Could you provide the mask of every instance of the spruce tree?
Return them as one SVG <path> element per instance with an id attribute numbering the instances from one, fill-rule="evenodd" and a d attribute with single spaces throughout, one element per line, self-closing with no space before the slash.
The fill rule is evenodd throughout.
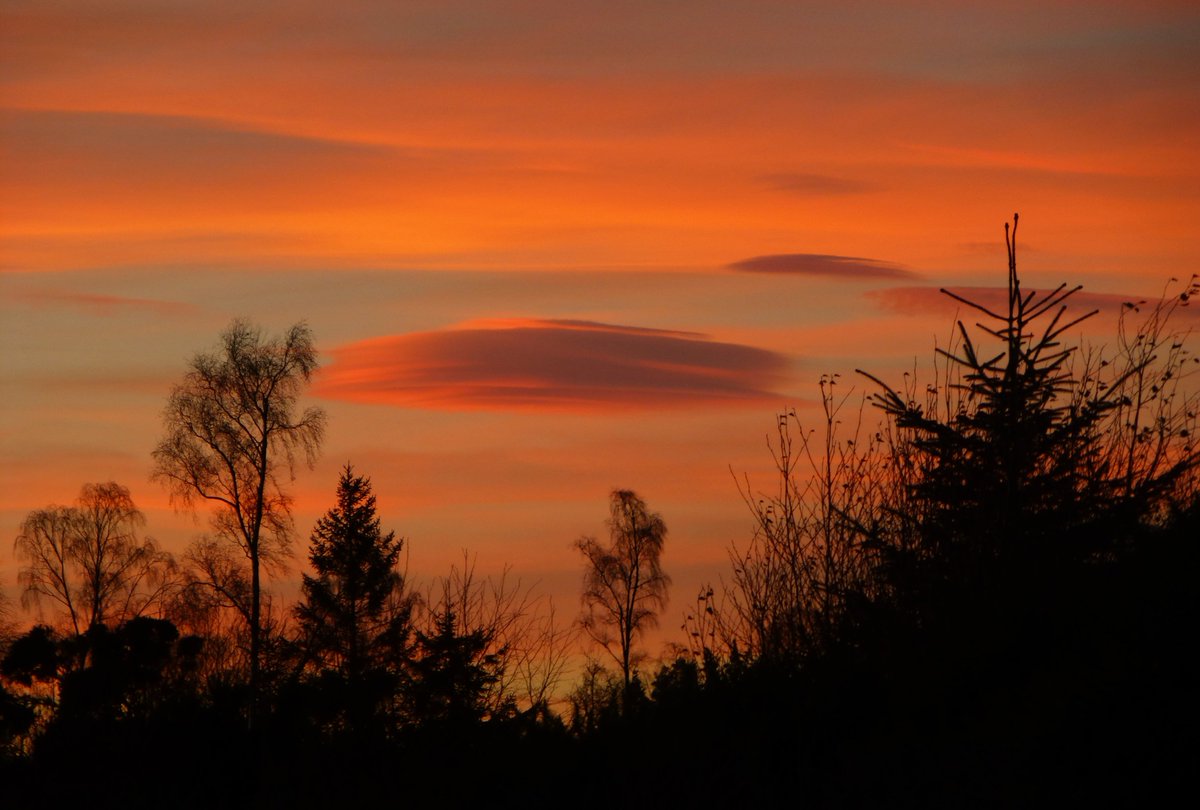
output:
<path id="1" fill-rule="evenodd" d="M 851 618 L 853 670 L 840 672 L 826 660 L 838 683 L 859 683 L 853 697 L 872 696 L 876 728 L 869 739 L 904 738 L 905 753 L 876 760 L 881 785 L 902 779 L 955 791 L 921 803 L 1021 802 L 1006 792 L 1039 784 L 1068 791 L 1077 804 L 1081 784 L 1109 803 L 1145 803 L 1144 787 L 1191 772 L 1181 756 L 1188 724 L 1174 722 L 1195 684 L 1195 671 L 1181 643 L 1196 601 L 1185 572 L 1192 570 L 1200 449 L 1195 440 L 1199 400 L 1188 378 L 1196 361 L 1168 317 L 1198 294 L 1197 279 L 1140 313 L 1145 302 L 1126 302 L 1121 311 L 1143 317 L 1132 327 L 1122 318 L 1116 351 L 1078 346 L 1070 333 L 1095 311 L 1068 314 L 1079 288 L 1063 285 L 1047 292 L 1023 288 L 1016 269 L 1016 217 L 1007 232 L 1008 294 L 999 304 L 942 291 L 981 318 L 974 331 L 959 320 L 956 342 L 939 351 L 941 373 L 922 398 L 910 381 L 899 390 L 864 372 L 879 388 L 872 398 L 889 422 L 894 468 L 905 473 L 881 502 L 879 522 L 863 527 L 863 548 L 874 556 L 876 589 Z"/>
<path id="2" fill-rule="evenodd" d="M 489 695 L 504 674 L 502 656 L 488 650 L 491 640 L 485 629 L 467 629 L 449 606 L 432 615 L 432 627 L 416 633 L 417 652 L 411 666 L 412 679 L 407 692 L 410 720 L 419 725 L 440 727 L 444 730 L 463 729 L 495 716 L 489 705 Z"/>
<path id="3" fill-rule="evenodd" d="M 1117 406 L 1125 378 L 1097 388 L 1095 377 L 1072 364 L 1079 347 L 1063 342 L 1063 336 L 1097 311 L 1069 318 L 1067 301 L 1082 288 L 1062 285 L 1050 292 L 1023 290 L 1016 270 L 1016 216 L 1010 233 L 1007 224 L 1008 278 L 1006 304 L 998 310 L 948 291 L 942 292 L 985 317 L 977 326 L 985 340 L 974 339 L 962 320 L 957 323 L 957 345 L 937 352 L 946 362 L 944 374 L 923 404 L 860 370 L 883 389 L 872 398 L 894 423 L 905 442 L 896 451 L 906 455 L 916 477 L 911 481 L 907 516 L 916 534 L 916 543 L 884 542 L 901 574 L 915 564 L 935 579 L 973 590 L 985 582 L 1011 588 L 1013 575 L 1024 579 L 1041 571 L 1050 577 L 1098 552 L 1096 523 L 1114 518 L 1115 480 L 1098 467 L 1108 416 Z M 990 349 L 984 343 L 990 339 L 1000 344 Z"/>
<path id="4" fill-rule="evenodd" d="M 376 501 L 369 478 L 355 475 L 351 465 L 345 466 L 337 487 L 337 504 L 318 521 L 311 535 L 309 559 L 316 576 L 303 575 L 302 600 L 296 610 L 309 660 L 323 673 L 339 675 L 350 687 L 359 688 L 366 682 L 400 670 L 408 648 L 413 597 L 407 593 L 399 562 L 404 540 L 391 532 L 384 534 L 376 510 Z"/>

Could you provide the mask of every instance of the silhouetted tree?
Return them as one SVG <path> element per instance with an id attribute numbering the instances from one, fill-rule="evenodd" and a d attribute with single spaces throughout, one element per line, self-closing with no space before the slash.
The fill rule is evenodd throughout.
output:
<path id="1" fill-rule="evenodd" d="M 206 670 L 210 676 L 230 677 L 242 672 L 241 681 L 248 670 L 248 632 L 251 616 L 251 587 L 244 555 L 237 546 L 203 535 L 192 542 L 183 556 L 183 583 L 178 593 L 167 605 L 168 616 L 184 632 L 204 637 L 207 641 L 205 646 Z M 269 595 L 264 593 L 263 598 L 269 613 Z"/>
<path id="2" fill-rule="evenodd" d="M 1087 477 L 1113 479 L 1118 497 L 1122 501 L 1144 504 L 1155 521 L 1191 509 L 1200 483 L 1200 447 L 1197 443 L 1197 429 L 1200 425 L 1200 393 L 1193 383 L 1200 361 L 1189 344 L 1190 332 L 1178 330 L 1173 319 L 1200 294 L 1200 276 L 1194 274 L 1180 290 L 1174 278 L 1157 302 L 1131 301 L 1122 304 L 1115 352 L 1088 352 L 1079 371 L 1081 400 L 1103 396 L 1107 406 L 1099 429 L 1101 452 L 1088 458 Z"/>
<path id="3" fill-rule="evenodd" d="M 568 696 L 570 729 L 577 734 L 582 735 L 593 733 L 605 723 L 614 721 L 620 716 L 621 702 L 624 686 L 621 677 L 606 669 L 599 661 L 590 658 L 584 667 L 580 680 Z"/>
<path id="4" fill-rule="evenodd" d="M 37 625 L 11 642 L 0 666 L 0 675 L 9 680 L 28 687 L 35 681 L 56 681 L 60 674 L 60 664 L 61 658 L 58 652 L 59 637 L 52 627 L 44 625 Z"/>
<path id="5" fill-rule="evenodd" d="M 77 635 L 99 624 L 118 623 L 159 606 L 175 584 L 175 564 L 170 555 L 160 551 L 151 538 L 138 538 L 138 529 L 145 524 L 143 515 L 135 506 L 128 489 L 113 482 L 85 485 L 73 507 L 51 506 L 28 513 L 15 544 L 16 557 L 24 564 L 17 575 L 23 587 L 22 600 L 26 606 L 40 606 L 43 600 L 55 605 Z"/>
<path id="6" fill-rule="evenodd" d="M 396 673 L 407 658 L 415 597 L 407 591 L 399 560 L 404 541 L 392 532 L 384 534 L 376 510 L 376 501 L 368 478 L 355 475 L 348 464 L 338 482 L 336 505 L 319 520 L 311 535 L 309 560 L 317 576 L 303 575 L 302 600 L 296 608 L 306 655 L 319 669 L 332 670 L 347 684 L 351 699 L 367 698 L 366 682 L 387 672 Z"/>
<path id="7" fill-rule="evenodd" d="M 36 713 L 30 705 L 8 690 L 4 684 L 0 683 L 0 763 L 6 756 L 16 753 L 20 750 L 20 742 L 30 731 L 36 721 Z"/>
<path id="8" fill-rule="evenodd" d="M 204 500 L 214 506 L 213 526 L 219 538 L 238 547 L 249 565 L 249 608 L 251 715 L 259 686 L 262 651 L 262 566 L 277 562 L 288 554 L 292 527 L 290 498 L 282 489 L 281 474 L 294 478 L 295 459 L 299 452 L 311 466 L 316 457 L 324 433 L 325 413 L 316 407 L 297 411 L 297 400 L 317 367 L 317 355 L 309 328 L 303 322 L 292 326 L 284 336 L 267 340 L 260 329 L 238 319 L 222 334 L 217 352 L 196 354 L 184 379 L 171 393 L 163 418 L 166 435 L 154 451 L 154 477 L 166 486 L 175 502 L 189 508 Z"/>
<path id="9" fill-rule="evenodd" d="M 0 765 L 6 756 L 21 753 L 27 746 L 28 737 L 37 719 L 36 707 L 38 700 L 31 695 L 21 693 L 20 686 L 30 686 L 33 680 L 23 681 L 25 666 L 24 660 L 26 652 L 18 648 L 16 656 L 11 656 L 14 645 L 27 634 L 18 634 L 10 618 L 9 606 L 2 590 L 0 590 Z M 48 673 L 43 669 L 38 672 L 47 679 L 54 677 L 58 669 L 52 662 L 48 668 Z M 41 627 L 37 633 L 44 636 L 54 633 L 50 628 Z M 45 659 L 35 653 L 32 657 Z M 18 688 L 14 691 L 9 689 L 10 685 Z"/>
<path id="10" fill-rule="evenodd" d="M 59 635 L 46 626 L 36 626 L 15 641 L 0 664 L 0 674 L 15 688 L 8 708 L 15 710 L 10 722 L 17 724 L 18 743 L 33 754 L 35 767 L 71 768 L 72 778 L 91 784 L 110 779 L 119 761 L 136 757 L 127 744 L 142 745 L 141 737 L 152 732 L 158 740 L 183 741 L 189 731 L 178 725 L 180 720 L 192 720 L 200 704 L 196 660 L 204 641 L 195 637 L 182 637 L 170 621 L 141 616 L 112 627 L 97 623 L 82 634 Z M 141 791 L 137 783 L 122 787 L 115 795 Z M 155 743 L 148 740 L 146 750 L 155 752 Z M 54 794 L 71 787 L 55 785 Z M 58 798 L 46 797 L 52 804 L 58 803 Z"/>
<path id="11" fill-rule="evenodd" d="M 13 606 L 3 588 L 0 586 L 0 659 L 6 652 L 9 645 L 19 634 L 15 619 Z"/>
<path id="12" fill-rule="evenodd" d="M 771 442 L 779 487 L 760 495 L 746 483 L 741 492 L 755 518 L 755 537 L 732 551 L 732 589 L 703 588 L 684 622 L 690 655 L 661 670 L 632 738 L 663 729 L 716 751 L 710 763 L 736 762 L 740 751 L 755 751 L 738 770 L 769 776 L 764 794 L 779 804 L 780 791 L 802 786 L 804 803 L 821 806 L 1013 804 L 1019 790 L 1043 783 L 1107 803 L 1137 803 L 1144 786 L 1191 775 L 1187 740 L 1196 670 L 1180 643 L 1195 612 L 1194 567 L 1200 457 L 1195 437 L 1200 403 L 1188 341 L 1167 322 L 1200 291 L 1194 278 L 1156 304 L 1126 303 L 1115 348 L 1076 348 L 1070 339 L 1084 319 L 1068 315 L 1077 289 L 1028 290 L 1017 276 L 1014 228 L 1008 233 L 1008 282 L 998 301 L 947 293 L 982 323 L 957 323 L 956 338 L 937 352 L 933 385 L 908 376 L 900 389 L 879 383 L 880 424 L 863 429 L 825 376 L 815 432 L 802 429 L 796 413 L 783 414 Z M 713 727 L 729 730 L 734 746 L 708 736 Z M 715 790 L 700 777 L 710 804 Z"/>
<path id="13" fill-rule="evenodd" d="M 28 752 L 33 738 L 51 721 L 58 706 L 61 680 L 71 669 L 80 667 L 86 661 L 86 655 L 78 641 L 82 636 L 74 635 L 63 638 L 50 626 L 36 625 L 6 644 L 0 668 L 0 687 L 0 726 L 7 726 L 10 736 L 6 741 L 0 728 L 0 748 Z"/>
<path id="14" fill-rule="evenodd" d="M 449 574 L 432 584 L 421 605 L 417 620 L 418 632 L 405 700 L 415 722 L 452 715 L 460 720 L 471 715 L 485 721 L 510 719 L 518 715 L 530 722 L 549 717 L 549 705 L 568 661 L 571 633 L 556 625 L 552 603 L 533 588 L 511 578 L 507 567 L 499 576 L 478 577 L 474 558 L 465 550 L 462 564 L 452 566 Z M 457 706 L 450 712 L 444 711 L 438 706 Z"/>
<path id="15" fill-rule="evenodd" d="M 499 655 L 489 652 L 489 639 L 484 631 L 478 629 L 463 631 L 452 608 L 435 612 L 432 628 L 417 631 L 414 656 L 410 666 L 411 677 L 404 696 L 410 718 L 415 724 L 444 728 L 460 728 L 480 723 L 496 713 L 488 698 L 501 676 L 501 661 Z"/>
<path id="16" fill-rule="evenodd" d="M 644 630 L 657 624 L 657 613 L 665 607 L 670 579 L 661 568 L 661 556 L 667 528 L 660 514 L 648 512 L 645 502 L 632 491 L 615 489 L 610 497 L 609 542 L 605 547 L 592 537 L 581 537 L 575 544 L 586 562 L 582 600 L 585 610 L 581 623 L 588 635 L 609 653 L 620 667 L 626 693 L 630 689 L 635 661 L 634 643 Z"/>
<path id="17" fill-rule="evenodd" d="M 0 585 L 0 650 L 2 650 L 5 644 L 10 640 L 12 635 L 14 618 L 12 605 L 4 589 Z"/>
<path id="18" fill-rule="evenodd" d="M 87 666 L 68 671 L 62 676 L 57 723 L 87 733 L 92 724 L 109 724 L 134 718 L 148 718 L 166 702 L 186 691 L 182 680 L 195 669 L 193 661 L 201 646 L 201 640 L 193 637 L 182 640 L 176 627 L 168 620 L 139 617 L 126 622 L 113 629 L 97 625 L 80 638 L 63 640 L 60 645 L 81 646 L 86 652 Z"/>
<path id="19" fill-rule="evenodd" d="M 1183 663 L 1177 635 L 1191 608 L 1173 568 L 1188 565 L 1194 554 L 1176 543 L 1197 494 L 1197 392 L 1178 385 L 1194 363 L 1182 338 L 1167 331 L 1165 317 L 1196 294 L 1195 280 L 1154 307 L 1141 327 L 1123 335 L 1115 353 L 1082 351 L 1067 340 L 1068 332 L 1094 313 L 1070 317 L 1067 304 L 1079 288 L 1059 287 L 1048 292 L 1024 289 L 1016 272 L 1016 220 L 1007 232 L 1008 284 L 999 307 L 945 292 L 983 317 L 976 333 L 959 321 L 956 341 L 940 350 L 937 381 L 919 393 L 912 382 L 898 390 L 867 374 L 880 388 L 873 398 L 889 422 L 902 483 L 882 503 L 893 519 L 862 528 L 861 542 L 872 558 L 875 591 L 854 617 L 853 649 L 819 662 L 802 674 L 821 691 L 836 696 L 836 684 L 858 682 L 857 692 L 870 698 L 870 714 L 843 701 L 843 711 L 870 723 L 876 740 L 908 735 L 907 754 L 879 762 L 879 785 L 902 775 L 927 791 L 947 772 L 962 775 L 938 787 L 958 791 L 956 805 L 973 795 L 1001 796 L 1008 786 L 1040 780 L 1100 794 L 1099 772 L 1137 785 L 1156 782 L 1182 762 L 1176 751 L 1180 732 L 1168 718 L 1185 702 L 1194 667 Z M 852 727 L 844 717 L 829 716 L 829 726 Z M 1156 740 L 1150 756 L 1140 741 Z"/>
<path id="20" fill-rule="evenodd" d="M 571 653 L 574 636 L 573 629 L 557 626 L 553 602 L 535 589 L 512 577 L 506 566 L 498 576 L 479 577 L 476 572 L 475 559 L 464 550 L 462 565 L 452 565 L 450 572 L 431 587 L 424 600 L 423 623 L 427 634 L 432 633 L 447 612 L 455 616 L 456 632 L 462 636 L 478 635 L 487 641 L 481 654 L 489 660 L 488 670 L 497 677 L 491 680 L 484 700 L 490 716 L 502 716 L 515 710 L 531 714 L 544 713 L 561 679 Z"/>
<path id="21" fill-rule="evenodd" d="M 1123 338 L 1121 356 L 1115 360 L 1077 361 L 1078 346 L 1063 344 L 1063 334 L 1096 313 L 1067 318 L 1067 300 L 1081 288 L 1062 285 L 1047 294 L 1022 290 L 1016 267 L 1016 217 L 1011 232 L 1006 224 L 1009 269 L 1006 306 L 997 311 L 950 292 L 945 294 L 983 314 L 990 324 L 979 324 L 985 338 L 999 341 L 998 351 L 987 351 L 959 321 L 957 346 L 937 351 L 946 364 L 943 378 L 923 404 L 865 373 L 883 389 L 872 398 L 907 440 L 901 451 L 909 455 L 913 473 L 905 515 L 912 530 L 897 537 L 878 532 L 870 540 L 882 551 L 885 576 L 917 575 L 931 584 L 940 582 L 966 588 L 1033 575 L 1046 578 L 1106 550 L 1103 545 L 1159 509 L 1175 487 L 1200 461 L 1194 438 L 1197 402 L 1167 395 L 1166 384 L 1185 374 L 1186 349 L 1164 331 L 1162 306 L 1137 339 Z M 1158 356 L 1163 343 L 1174 344 L 1171 354 Z M 1187 303 L 1186 292 L 1175 303 Z"/>

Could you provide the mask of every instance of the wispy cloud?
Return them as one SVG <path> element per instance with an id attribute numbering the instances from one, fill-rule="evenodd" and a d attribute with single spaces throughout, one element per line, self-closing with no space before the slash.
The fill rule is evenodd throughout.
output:
<path id="1" fill-rule="evenodd" d="M 194 305 L 182 302 L 128 297 L 105 294 L 56 290 L 26 290 L 10 293 L 10 301 L 37 308 L 67 307 L 85 311 L 91 314 L 105 316 L 121 316 L 137 311 L 169 316 L 192 314 L 198 310 Z"/>
<path id="2" fill-rule="evenodd" d="M 875 186 L 860 181 L 842 177 L 809 173 L 774 173 L 760 176 L 759 181 L 768 188 L 773 190 L 808 196 L 855 194 L 874 190 Z"/>
<path id="3" fill-rule="evenodd" d="M 727 268 L 741 272 L 828 277 L 850 280 L 865 279 L 893 279 L 916 280 L 918 275 L 900 265 L 871 259 L 823 254 L 796 253 L 764 255 L 752 257 L 729 264 Z"/>
<path id="4" fill-rule="evenodd" d="M 326 398 L 410 407 L 458 410 L 486 409 L 507 410 L 602 411 L 614 408 L 650 409 L 761 401 L 774 395 L 769 390 L 787 365 L 783 356 L 753 347 L 710 340 L 703 335 L 572 320 L 513 319 L 500 322 L 475 322 L 454 329 L 385 336 L 332 349 L 334 363 L 323 372 L 315 393 Z"/>
<path id="5" fill-rule="evenodd" d="M 353 141 L 257 129 L 225 120 L 196 116 L 77 110 L 41 110 L 0 108 L 0 120 L 4 123 L 6 141 L 16 151 L 29 159 L 91 154 L 109 160 L 127 162 L 127 166 L 219 164 L 230 161 L 251 165 L 264 160 L 312 159 L 318 157 L 386 154 L 386 147 Z"/>
<path id="6" fill-rule="evenodd" d="M 409 160 L 404 154 L 375 145 L 249 128 L 237 123 L 209 117 L 35 109 L 0 109 L 0 129 L 4 134 L 4 146 L 14 157 L 5 163 L 5 194 L 0 199 L 8 230 L 20 236 L 71 231 L 97 235 L 152 223 L 212 229 L 211 218 L 240 214 L 243 222 L 268 211 L 307 210 L 317 205 L 316 199 L 344 196 L 357 180 Z"/>
<path id="7" fill-rule="evenodd" d="M 168 394 L 177 376 L 174 372 L 134 371 L 116 370 L 102 373 L 76 371 L 67 376 L 53 376 L 43 373 L 22 374 L 14 376 L 13 380 L 30 389 L 58 397 L 66 396 L 77 397 L 163 397 Z"/>

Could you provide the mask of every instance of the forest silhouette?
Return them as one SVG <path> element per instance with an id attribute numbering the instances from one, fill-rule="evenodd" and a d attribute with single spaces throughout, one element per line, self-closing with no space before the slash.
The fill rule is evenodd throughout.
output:
<path id="1" fill-rule="evenodd" d="M 480 577 L 470 556 L 422 593 L 405 570 L 405 543 L 378 512 L 369 475 L 348 463 L 304 548 L 308 565 L 297 604 L 285 606 L 264 584 L 295 544 L 288 485 L 298 461 L 311 461 L 320 448 L 326 415 L 299 403 L 317 359 L 305 325 L 274 338 L 239 320 L 221 336 L 218 349 L 197 355 L 168 400 L 153 472 L 181 506 L 207 514 L 211 528 L 177 559 L 141 535 L 145 520 L 120 484 L 86 484 L 74 505 L 31 510 L 16 540 L 19 602 L 46 620 L 22 630 L 14 603 L 0 600 L 0 801 L 4 806 L 239 807 L 352 806 L 436 802 L 441 806 L 941 806 L 1142 805 L 1193 791 L 1196 669 L 1186 641 L 1195 622 L 1200 483 L 1195 358 L 1172 317 L 1200 291 L 1194 276 L 1155 302 L 1126 303 L 1111 347 L 1080 346 L 1071 336 L 1092 313 L 1071 310 L 1075 286 L 1040 292 L 1021 287 L 1013 217 L 1003 307 L 943 291 L 980 322 L 960 321 L 924 383 L 908 375 L 899 384 L 860 370 L 865 406 L 837 373 L 822 377 L 816 429 L 794 410 L 778 415 L 773 447 L 777 478 L 767 494 L 741 481 L 754 533 L 729 547 L 729 576 L 700 590 L 669 653 L 655 663 L 644 648 L 643 632 L 665 615 L 669 577 L 660 562 L 669 520 L 628 489 L 611 492 L 609 538 L 580 537 L 581 618 L 556 618 L 536 592 L 506 576 Z"/>

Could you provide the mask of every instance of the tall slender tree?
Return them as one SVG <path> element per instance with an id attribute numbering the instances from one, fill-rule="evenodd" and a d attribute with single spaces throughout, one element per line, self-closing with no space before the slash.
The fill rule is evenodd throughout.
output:
<path id="1" fill-rule="evenodd" d="M 249 565 L 250 593 L 249 615 L 251 715 L 253 719 L 260 682 L 262 643 L 262 566 L 288 555 L 292 531 L 291 500 L 284 490 L 283 476 L 293 479 L 298 454 L 312 467 L 319 450 L 327 417 L 320 408 L 310 407 L 300 412 L 297 401 L 318 365 L 310 329 L 303 323 L 294 324 L 283 336 L 267 339 L 261 329 L 244 320 L 236 320 L 222 333 L 217 351 L 197 354 L 183 380 L 171 393 L 163 416 L 165 435 L 154 451 L 154 477 L 166 486 L 176 504 L 193 509 L 200 501 L 213 505 L 212 522 L 218 537 L 240 549 Z"/>
<path id="2" fill-rule="evenodd" d="M 667 531 L 665 523 L 659 514 L 649 512 L 644 501 L 630 490 L 614 490 L 610 496 L 609 543 L 605 546 L 592 537 L 582 537 L 574 544 L 586 561 L 582 599 L 585 611 L 580 623 L 588 635 L 612 656 L 621 669 L 626 695 L 631 689 L 635 658 L 634 644 L 645 629 L 655 626 L 658 612 L 666 606 L 670 578 L 661 567 L 661 556 Z"/>

